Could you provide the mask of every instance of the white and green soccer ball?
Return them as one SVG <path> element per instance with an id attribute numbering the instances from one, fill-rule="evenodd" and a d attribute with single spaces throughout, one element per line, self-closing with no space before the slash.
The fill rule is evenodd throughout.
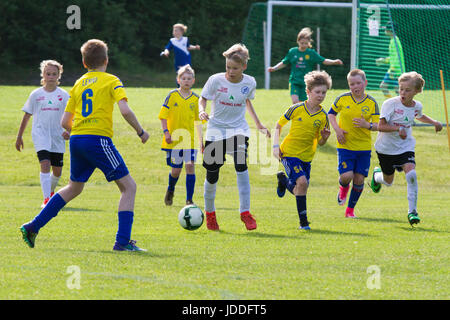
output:
<path id="1" fill-rule="evenodd" d="M 204 215 L 201 209 L 195 205 L 188 205 L 186 206 L 180 210 L 178 217 L 179 222 L 182 227 L 187 230 L 195 230 L 199 228 L 203 224 L 204 216 Z"/>

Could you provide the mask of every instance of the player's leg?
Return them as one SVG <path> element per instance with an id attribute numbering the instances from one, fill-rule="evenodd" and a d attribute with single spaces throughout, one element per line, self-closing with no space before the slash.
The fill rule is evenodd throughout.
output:
<path id="1" fill-rule="evenodd" d="M 345 205 L 348 192 L 350 188 L 350 184 L 353 179 L 354 175 L 354 171 L 356 160 L 356 153 L 350 150 L 344 149 L 337 149 L 338 159 L 338 171 L 340 175 L 339 180 L 339 189 L 337 199 L 338 204 L 342 206 Z"/>
<path id="2" fill-rule="evenodd" d="M 225 160 L 225 140 L 213 141 L 209 141 L 205 141 L 205 146 L 203 158 L 203 166 L 206 170 L 206 178 L 204 184 L 204 205 L 207 223 L 207 228 L 210 230 L 219 230 L 219 226 L 217 222 L 215 210 L 215 200 L 217 183 L 219 178 L 219 171 Z"/>
<path id="3" fill-rule="evenodd" d="M 296 179 L 296 185 L 293 191 L 296 198 L 297 209 L 300 223 L 300 228 L 306 230 L 310 230 L 309 223 L 307 217 L 307 211 L 306 196 L 309 183 L 305 175 L 303 175 Z"/>
<path id="4" fill-rule="evenodd" d="M 247 161 L 248 137 L 241 135 L 239 135 L 227 140 L 227 152 L 232 153 L 233 157 L 236 174 L 240 205 L 239 209 L 241 221 L 243 221 L 248 231 L 249 230 L 253 230 L 257 228 L 256 221 L 250 212 L 250 201 L 251 195 L 250 188 L 251 190 L 248 170 Z"/>
<path id="5" fill-rule="evenodd" d="M 29 247 L 33 248 L 35 244 L 35 239 L 41 228 L 45 226 L 50 220 L 57 216 L 59 212 L 65 205 L 82 192 L 84 186 L 84 182 L 75 182 L 69 179 L 69 184 L 63 188 L 50 199 L 47 204 L 40 212 L 31 222 L 24 224 L 20 227 L 24 241 L 26 242 Z"/>
<path id="6" fill-rule="evenodd" d="M 49 151 L 45 150 L 41 150 L 37 152 L 38 160 L 39 158 L 40 170 L 40 182 L 41 188 L 43 195 L 43 202 L 41 206 L 42 209 L 48 202 L 50 198 L 51 192 L 51 156 Z"/>
<path id="7" fill-rule="evenodd" d="M 389 187 L 392 185 L 394 178 L 395 170 L 394 166 L 396 161 L 396 156 L 392 155 L 387 155 L 376 152 L 379 160 L 380 167 L 375 167 L 373 171 L 372 178 L 370 184 L 371 189 L 376 193 L 380 191 L 382 183 L 383 184 Z"/>
<path id="8" fill-rule="evenodd" d="M 351 218 L 355 218 L 354 209 L 363 191 L 364 187 L 364 179 L 368 176 L 370 165 L 371 155 L 371 151 L 354 151 L 355 156 L 354 169 L 353 183 L 348 203 L 346 210 L 345 216 Z"/>
<path id="9" fill-rule="evenodd" d="M 168 186 L 166 190 L 165 198 L 164 199 L 165 205 L 170 206 L 173 202 L 175 187 L 178 181 L 180 173 L 181 173 L 183 165 L 182 150 L 167 150 L 166 158 L 166 162 L 169 167 L 171 167 L 171 171 L 168 177 Z"/>
<path id="10" fill-rule="evenodd" d="M 51 192 L 50 196 L 53 196 L 54 193 L 59 181 L 62 174 L 63 162 L 63 158 L 64 154 L 62 153 L 51 153 L 51 164 L 52 168 L 51 177 Z"/>
<path id="11" fill-rule="evenodd" d="M 419 223 L 420 221 L 417 210 L 418 192 L 418 187 L 417 176 L 415 168 L 415 160 L 410 160 L 414 158 L 414 153 L 411 152 L 409 156 L 407 161 L 414 161 L 412 162 L 408 162 L 402 165 L 402 168 L 405 173 L 406 180 L 407 184 L 407 196 L 409 209 L 408 212 L 408 220 L 411 225 Z"/>
<path id="12" fill-rule="evenodd" d="M 392 97 L 389 91 L 390 74 L 387 71 L 381 83 L 380 84 L 380 88 L 383 93 L 385 97 L 386 98 L 390 98 Z"/>
<path id="13" fill-rule="evenodd" d="M 186 172 L 186 204 L 193 204 L 193 193 L 194 195 L 196 177 L 195 172 L 195 160 L 193 161 L 186 162 L 185 166 Z"/>

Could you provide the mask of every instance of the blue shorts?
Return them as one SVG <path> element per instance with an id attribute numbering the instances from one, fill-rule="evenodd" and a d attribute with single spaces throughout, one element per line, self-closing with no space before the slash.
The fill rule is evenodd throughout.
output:
<path id="1" fill-rule="evenodd" d="M 393 75 L 395 77 L 393 79 L 392 76 L 391 78 L 392 74 L 388 72 L 387 71 L 382 81 L 389 85 L 394 86 L 398 86 L 398 76 Z"/>
<path id="2" fill-rule="evenodd" d="M 129 172 L 122 158 L 109 137 L 92 135 L 75 135 L 70 137 L 70 160 L 71 158 L 70 169 L 71 173 L 70 180 L 77 182 L 87 182 L 89 178 L 97 167 L 104 173 L 105 177 L 108 182 L 119 179 L 129 174 Z"/>
<path id="3" fill-rule="evenodd" d="M 299 159 L 300 158 L 290 157 L 284 157 L 280 160 L 284 167 L 289 180 L 293 185 L 295 185 L 298 178 L 302 176 L 305 176 L 309 184 L 311 166 L 311 162 L 305 162 Z"/>
<path id="4" fill-rule="evenodd" d="M 338 158 L 338 170 L 340 175 L 346 172 L 353 171 L 354 173 L 358 173 L 366 177 L 368 176 L 370 166 L 371 152 L 370 150 L 366 151 L 354 151 L 345 149 L 337 148 Z"/>
<path id="5" fill-rule="evenodd" d="M 195 162 L 197 157 L 197 153 L 198 151 L 194 149 L 161 149 L 165 151 L 166 151 L 166 162 L 168 166 L 175 168 L 182 168 L 184 162 Z"/>

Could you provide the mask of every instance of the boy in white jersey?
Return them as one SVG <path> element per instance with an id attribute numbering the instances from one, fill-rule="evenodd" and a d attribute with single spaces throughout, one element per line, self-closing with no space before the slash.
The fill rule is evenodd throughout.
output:
<path id="1" fill-rule="evenodd" d="M 255 95 L 256 83 L 254 78 L 243 73 L 246 69 L 249 56 L 247 48 L 241 44 L 235 44 L 222 54 L 226 59 L 226 72 L 212 75 L 208 80 L 203 88 L 199 102 L 199 119 L 204 120 L 209 120 L 207 126 L 203 165 L 207 171 L 204 186 L 204 197 L 208 230 L 219 230 L 215 213 L 215 196 L 220 167 L 224 164 L 226 153 L 232 154 L 236 172 L 240 203 L 240 215 L 248 230 L 257 229 L 256 221 L 250 213 L 250 183 L 246 160 L 250 130 L 245 118 L 245 113 L 247 109 L 258 129 L 270 138 L 270 133 L 258 118 L 251 102 Z M 210 116 L 205 112 L 207 100 L 213 100 Z"/>
<path id="2" fill-rule="evenodd" d="M 409 207 L 408 220 L 411 225 L 419 223 L 420 219 L 417 212 L 418 186 L 415 168 L 415 140 L 412 134 L 412 127 L 415 118 L 421 122 L 434 125 L 436 132 L 442 131 L 442 124 L 422 113 L 422 103 L 413 99 L 416 94 L 422 92 L 425 82 L 421 75 L 416 72 L 409 72 L 401 75 L 398 80 L 399 84 L 399 96 L 386 100 L 381 107 L 380 118 L 378 126 L 379 132 L 375 144 L 375 148 L 378 156 L 381 169 L 377 167 L 374 170 L 371 185 L 372 190 L 377 193 L 381 190 L 381 184 L 391 186 L 393 182 L 395 170 L 405 172 L 407 184 L 407 196 Z"/>
<path id="3" fill-rule="evenodd" d="M 63 67 L 59 62 L 52 60 L 45 60 L 40 63 L 41 77 L 41 83 L 42 87 L 36 89 L 31 93 L 22 110 L 24 113 L 19 129 L 15 145 L 16 149 L 20 152 L 24 148 L 23 135 L 30 118 L 33 116 L 32 127 L 32 139 L 40 164 L 40 182 L 44 200 L 41 206 L 42 208 L 46 205 L 53 194 L 60 178 L 62 172 L 63 162 L 63 155 L 65 151 L 65 140 L 69 140 L 69 133 L 63 129 L 60 123 L 69 95 L 65 90 L 58 87 L 61 76 L 63 72 Z"/>

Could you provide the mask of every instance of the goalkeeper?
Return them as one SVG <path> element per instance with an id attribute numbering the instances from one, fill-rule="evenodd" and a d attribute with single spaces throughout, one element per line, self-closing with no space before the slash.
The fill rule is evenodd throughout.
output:
<path id="1" fill-rule="evenodd" d="M 403 51 L 401 43 L 398 37 L 393 32 L 398 29 L 395 24 L 389 23 L 384 27 L 386 35 L 390 37 L 389 50 L 389 57 L 376 59 L 376 64 L 379 66 L 383 64 L 389 64 L 389 68 L 384 77 L 380 85 L 380 88 L 387 99 L 392 97 L 388 88 L 393 87 L 398 96 L 398 78 L 402 73 L 406 72 L 405 67 Z"/>

